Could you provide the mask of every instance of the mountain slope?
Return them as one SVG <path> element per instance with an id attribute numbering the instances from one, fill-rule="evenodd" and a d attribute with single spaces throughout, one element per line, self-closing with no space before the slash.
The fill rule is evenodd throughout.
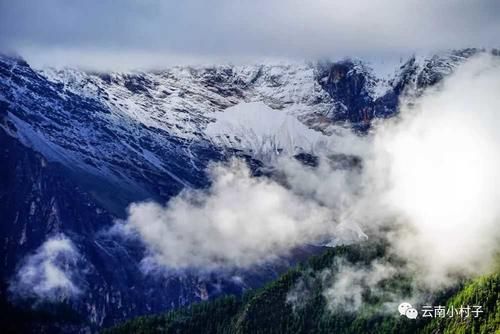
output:
<path id="1" fill-rule="evenodd" d="M 500 331 L 500 275 L 496 273 L 473 280 L 453 292 L 448 291 L 435 297 L 435 305 L 482 305 L 484 312 L 480 317 L 464 319 L 458 317 L 429 320 L 422 318 L 412 320 L 400 316 L 396 309 L 392 312 L 384 312 L 382 305 L 376 303 L 364 305 L 358 312 L 354 313 L 339 310 L 329 311 L 321 286 L 312 286 L 309 297 L 298 309 L 288 302 L 288 297 L 301 277 L 314 275 L 332 267 L 337 257 L 346 257 L 354 263 L 367 262 L 380 256 L 383 251 L 381 246 L 366 245 L 360 246 L 339 247 L 313 259 L 303 266 L 293 269 L 265 287 L 241 298 L 231 296 L 205 303 L 193 305 L 187 308 L 170 312 L 164 315 L 138 318 L 106 331 L 106 333 L 267 333 L 454 333 L 493 333 Z M 396 282 L 402 288 L 407 284 L 402 280 Z M 394 286 L 388 285 L 385 289 L 394 291 Z"/>

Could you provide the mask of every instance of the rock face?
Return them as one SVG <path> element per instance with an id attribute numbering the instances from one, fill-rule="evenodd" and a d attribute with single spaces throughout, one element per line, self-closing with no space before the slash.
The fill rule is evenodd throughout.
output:
<path id="1" fill-rule="evenodd" d="M 62 301 L 78 312 L 93 326 L 98 327 L 135 315 L 156 312 L 228 292 L 239 293 L 245 289 L 261 285 L 286 267 L 286 263 L 226 275 L 185 273 L 145 272 L 143 259 L 147 251 L 140 243 L 110 231 L 116 220 L 125 217 L 127 206 L 134 201 L 153 200 L 164 202 L 186 187 L 205 187 L 209 181 L 204 171 L 210 161 L 224 160 L 235 154 L 249 157 L 258 166 L 256 150 L 261 153 L 286 150 L 289 154 L 307 155 L 312 137 L 327 137 L 333 127 L 341 124 L 362 132 L 368 129 L 372 119 L 389 117 L 397 112 L 398 97 L 406 91 L 418 92 L 427 86 L 436 84 L 459 64 L 479 51 L 474 49 L 451 52 L 427 58 L 414 57 L 396 64 L 390 76 L 378 77 L 376 69 L 361 60 L 308 64 L 270 64 L 247 66 L 182 67 L 155 72 L 109 73 L 91 73 L 68 69 L 33 70 L 24 60 L 0 55 L 0 274 L 4 283 L 31 278 L 18 273 L 38 254 L 49 254 L 40 263 L 59 275 L 57 281 L 49 281 L 50 273 L 43 269 L 39 280 L 47 280 L 47 292 L 55 288 L 54 301 Z M 261 115 L 278 120 L 275 128 L 269 127 L 268 132 L 256 131 L 267 119 L 240 127 L 238 117 L 230 119 L 231 127 L 219 127 L 224 111 L 243 105 L 259 105 L 266 109 Z M 60 260 L 58 253 L 49 253 L 52 238 L 62 238 L 71 243 L 71 253 L 77 258 L 78 275 L 65 276 L 71 262 Z M 11 289 L 1 294 L 12 299 L 41 298 L 36 291 L 19 293 Z M 81 292 L 75 295 L 63 293 L 69 285 L 66 278 Z M 278 138 L 269 145 L 263 135 Z M 40 271 L 26 270 L 28 276 Z M 215 125 L 220 131 L 211 131 Z"/>

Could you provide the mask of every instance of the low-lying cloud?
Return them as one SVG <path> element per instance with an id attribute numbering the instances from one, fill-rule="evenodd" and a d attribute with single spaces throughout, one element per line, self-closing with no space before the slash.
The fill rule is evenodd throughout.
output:
<path id="1" fill-rule="evenodd" d="M 500 242 L 500 208 L 498 204 L 500 197 L 500 136 L 497 130 L 500 125 L 500 99 L 497 93 L 500 88 L 500 59 L 484 55 L 464 64 L 449 78 L 436 87 L 428 90 L 419 98 L 401 103 L 400 116 L 377 126 L 373 134 L 371 152 L 364 158 L 363 193 L 351 209 L 356 220 L 370 236 L 382 236 L 388 243 L 388 255 L 405 261 L 397 267 L 387 261 L 376 260 L 365 266 L 344 262 L 336 265 L 335 272 L 327 270 L 329 280 L 320 280 L 330 309 L 354 311 L 363 305 L 363 295 L 380 291 L 383 303 L 395 305 L 404 300 L 414 303 L 428 302 L 425 298 L 434 291 L 451 286 L 461 279 L 485 273 L 492 269 Z M 382 291 L 380 282 L 386 279 L 394 279 L 402 276 L 412 277 L 412 292 L 398 295 Z M 388 222 L 392 226 L 391 233 L 381 234 Z M 298 289 L 305 284 L 299 282 Z M 302 280 L 312 280 L 308 276 Z"/>
<path id="2" fill-rule="evenodd" d="M 214 184 L 207 190 L 198 190 L 188 189 L 168 202 L 165 206 L 150 202 L 134 204 L 129 209 L 128 223 L 136 229 L 144 241 L 150 246 L 157 261 L 171 268 L 197 268 L 214 269 L 228 267 L 247 267 L 261 263 L 268 262 L 288 253 L 293 248 L 312 242 L 318 242 L 335 235 L 336 225 L 331 211 L 314 200 L 297 194 L 267 177 L 256 178 L 252 176 L 245 162 L 234 160 L 227 165 L 213 165 L 209 171 Z"/>
<path id="3" fill-rule="evenodd" d="M 498 112 L 500 108 L 500 60 L 496 57 L 485 55 L 472 59 L 457 69 L 456 73 L 437 87 L 429 90 L 412 105 L 403 105 L 400 118 L 379 128 L 374 140 L 375 158 L 366 166 L 371 178 L 377 183 L 378 201 L 387 214 L 393 214 L 404 227 L 391 240 L 395 251 L 417 267 L 428 286 L 438 287 L 446 283 L 449 276 L 458 273 L 466 275 L 484 272 L 490 266 L 499 244 L 500 192 L 500 116 Z"/>
<path id="4" fill-rule="evenodd" d="M 81 270 L 80 264 L 81 256 L 72 241 L 63 234 L 59 234 L 50 238 L 41 245 L 35 252 L 24 259 L 11 282 L 9 289 L 15 296 L 22 297 L 35 297 L 46 300 L 55 301 L 76 297 L 83 291 L 74 280 Z"/>

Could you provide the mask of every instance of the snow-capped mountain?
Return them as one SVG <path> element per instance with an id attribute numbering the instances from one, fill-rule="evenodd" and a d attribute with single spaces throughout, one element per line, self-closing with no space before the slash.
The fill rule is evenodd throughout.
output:
<path id="1" fill-rule="evenodd" d="M 97 327 L 134 315 L 155 312 L 227 292 L 240 292 L 246 288 L 258 286 L 284 269 L 284 265 L 261 268 L 232 277 L 220 277 L 213 273 L 208 275 L 144 272 L 142 262 L 146 250 L 133 240 L 109 232 L 116 219 L 123 218 L 127 205 L 135 201 L 150 199 L 164 202 L 186 187 L 205 187 L 209 181 L 204 171 L 210 162 L 223 160 L 236 153 L 256 162 L 269 154 L 287 154 L 314 153 L 315 148 L 330 140 L 329 136 L 336 126 L 350 127 L 361 133 L 368 129 L 372 119 L 389 117 L 397 112 L 398 98 L 406 91 L 417 93 L 427 86 L 436 84 L 459 64 L 480 50 L 469 49 L 425 57 L 411 57 L 400 62 L 382 76 L 377 68 L 361 60 L 348 59 L 336 62 L 273 64 L 243 66 L 179 67 L 153 72 L 93 73 L 70 69 L 33 69 L 21 58 L 0 56 L 0 215 L 1 278 L 4 282 L 46 280 L 50 275 L 42 268 L 50 268 L 61 279 L 47 283 L 23 297 L 40 298 L 56 287 L 56 301 L 65 301 Z M 74 296 L 63 293 L 68 289 L 81 292 Z M 64 269 L 72 271 L 68 279 Z M 70 255 L 78 259 L 69 262 Z"/>

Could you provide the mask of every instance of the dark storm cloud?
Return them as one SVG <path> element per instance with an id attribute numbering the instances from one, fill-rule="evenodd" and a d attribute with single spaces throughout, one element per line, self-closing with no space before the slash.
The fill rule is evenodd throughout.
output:
<path id="1" fill-rule="evenodd" d="M 16 50 L 35 60 L 58 62 L 73 61 L 99 66 L 99 63 L 140 61 L 153 63 L 166 61 L 227 58 L 232 59 L 262 57 L 297 58 L 402 52 L 471 46 L 490 47 L 498 43 L 496 34 L 500 29 L 500 2 L 493 0 L 470 1 L 466 0 L 399 0 L 343 1 L 257 0 L 252 1 L 220 0 L 207 1 L 199 0 L 169 1 L 137 0 L 92 0 L 82 1 L 60 0 L 2 0 L 0 6 L 0 42 L 3 48 Z"/>

